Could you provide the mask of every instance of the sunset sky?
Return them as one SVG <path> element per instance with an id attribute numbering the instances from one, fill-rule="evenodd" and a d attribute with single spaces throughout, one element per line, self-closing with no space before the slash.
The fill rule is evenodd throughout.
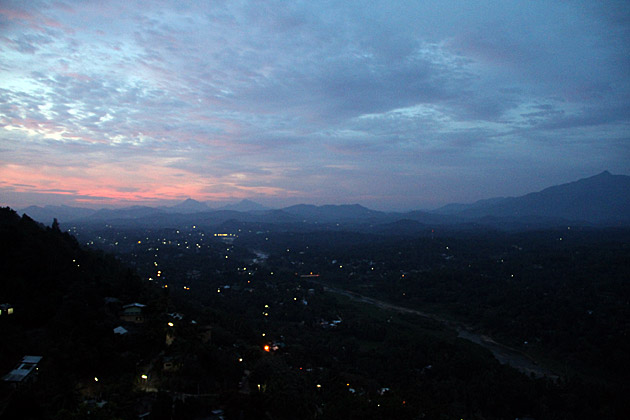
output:
<path id="1" fill-rule="evenodd" d="M 615 174 L 630 175 L 630 3 L 626 1 L 175 1 L 0 1 L 0 204 L 20 207 L 32 204 L 63 204 L 88 207 L 106 207 L 135 204 L 172 204 L 189 197 L 202 201 L 225 202 L 248 198 L 274 208 L 298 203 L 327 204 L 358 203 L 379 210 L 431 209 L 450 202 L 467 202 L 497 196 L 520 195 L 608 170 Z"/>

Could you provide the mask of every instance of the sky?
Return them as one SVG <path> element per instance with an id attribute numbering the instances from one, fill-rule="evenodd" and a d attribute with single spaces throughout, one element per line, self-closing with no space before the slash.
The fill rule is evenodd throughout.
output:
<path id="1" fill-rule="evenodd" d="M 0 0 L 0 203 L 18 208 L 45 204 L 96 207 L 173 204 L 189 197 L 206 202 L 232 202 L 247 198 L 275 208 L 295 204 L 360 204 L 379 210 L 432 209 L 451 202 L 468 202 L 498 196 L 517 196 L 606 171 L 630 175 L 630 1 L 447 1 L 159 1 L 76 1 Z"/>

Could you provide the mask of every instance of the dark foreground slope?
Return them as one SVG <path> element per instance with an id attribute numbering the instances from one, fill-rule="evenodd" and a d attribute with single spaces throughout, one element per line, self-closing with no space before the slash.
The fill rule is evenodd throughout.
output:
<path id="1" fill-rule="evenodd" d="M 143 287 L 138 277 L 112 257 L 82 250 L 74 238 L 60 231 L 54 223 L 52 228 L 45 228 L 26 216 L 21 218 L 9 208 L 1 208 L 0 216 L 0 303 L 9 303 L 14 309 L 12 314 L 0 317 L 0 377 L 12 370 L 25 354 L 44 356 L 39 366 L 38 380 L 32 384 L 24 384 L 15 389 L 4 381 L 0 381 L 0 419 L 81 418 L 80 413 L 87 409 L 82 403 L 105 393 L 101 386 L 106 386 L 108 395 L 113 396 L 107 408 L 107 418 L 133 418 L 136 399 L 133 391 L 134 377 L 139 361 L 153 353 L 151 348 L 156 345 L 155 328 L 150 326 L 138 331 L 134 338 L 123 342 L 112 330 L 121 324 L 118 314 L 121 302 L 156 302 L 155 298 Z M 145 309 L 149 312 L 156 310 L 150 305 Z"/>

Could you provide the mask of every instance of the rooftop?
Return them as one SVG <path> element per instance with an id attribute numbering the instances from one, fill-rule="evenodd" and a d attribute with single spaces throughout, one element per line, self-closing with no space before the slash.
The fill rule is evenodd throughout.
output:
<path id="1" fill-rule="evenodd" d="M 42 360 L 42 356 L 28 356 L 24 356 L 22 360 L 15 369 L 10 372 L 3 377 L 3 380 L 7 382 L 21 382 L 29 376 L 36 368 L 38 363 Z"/>

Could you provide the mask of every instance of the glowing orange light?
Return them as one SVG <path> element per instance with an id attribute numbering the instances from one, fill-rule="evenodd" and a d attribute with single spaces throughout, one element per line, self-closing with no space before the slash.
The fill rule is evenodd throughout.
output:
<path id="1" fill-rule="evenodd" d="M 270 352 L 270 346 L 268 345 L 266 345 L 262 348 L 265 350 L 263 351 Z"/>

